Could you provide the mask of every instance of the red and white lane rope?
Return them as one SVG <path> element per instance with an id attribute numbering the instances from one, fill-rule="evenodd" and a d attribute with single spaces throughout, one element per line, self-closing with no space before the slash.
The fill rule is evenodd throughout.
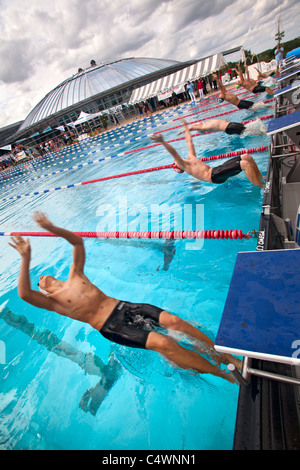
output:
<path id="1" fill-rule="evenodd" d="M 126 177 L 139 174 L 157 171 L 173 168 L 176 166 L 173 164 L 166 165 L 128 172 L 120 174 L 108 176 L 86 181 L 56 187 L 39 191 L 36 191 L 14 196 L 9 197 L 1 199 L 2 202 L 19 199 L 28 196 L 43 194 L 59 190 L 72 188 L 85 185 L 108 180 Z M 235 156 L 243 155 L 245 153 L 253 153 L 266 151 L 269 147 L 260 147 L 252 149 L 236 151 L 209 157 L 205 157 L 200 160 L 205 161 L 211 161 L 217 159 L 227 158 Z"/>
<path id="2" fill-rule="evenodd" d="M 84 238 L 118 239 L 236 239 L 251 239 L 251 234 L 245 234 L 240 230 L 234 229 L 236 230 L 213 230 L 191 231 L 142 231 L 120 232 L 116 231 L 112 232 L 73 232 L 77 235 Z M 47 232 L 31 232 L 21 231 L 19 232 L 0 232 L 0 236 L 16 236 L 39 237 L 57 237 L 57 235 Z"/>

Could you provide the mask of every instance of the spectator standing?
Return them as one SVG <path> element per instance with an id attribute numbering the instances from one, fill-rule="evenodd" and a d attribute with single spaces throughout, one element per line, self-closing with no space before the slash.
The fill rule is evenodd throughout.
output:
<path id="1" fill-rule="evenodd" d="M 277 73 L 279 73 L 283 59 L 283 54 L 284 50 L 283 46 L 280 45 L 280 42 L 278 42 L 277 46 L 274 52 L 276 63 L 276 67 Z"/>
<path id="2" fill-rule="evenodd" d="M 192 101 L 196 101 L 196 99 L 194 93 L 193 84 L 188 81 L 187 82 L 187 90 L 189 94 Z"/>
<path id="3" fill-rule="evenodd" d="M 203 96 L 204 90 L 204 85 L 202 80 L 201 77 L 198 81 L 198 91 L 200 100 L 204 99 L 204 94 Z"/>

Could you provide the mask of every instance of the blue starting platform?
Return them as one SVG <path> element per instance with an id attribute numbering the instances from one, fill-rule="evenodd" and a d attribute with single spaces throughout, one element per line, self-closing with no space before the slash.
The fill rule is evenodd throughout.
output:
<path id="1" fill-rule="evenodd" d="M 288 130 L 296 127 L 300 127 L 300 110 L 295 112 L 276 118 L 268 122 L 267 134 L 269 135 Z"/>
<path id="2" fill-rule="evenodd" d="M 237 257 L 233 274 L 219 329 L 215 342 L 215 349 L 220 352 L 232 354 L 249 358 L 254 358 L 298 366 L 300 362 L 300 248 L 290 250 L 282 250 L 239 253 Z"/>
<path id="3" fill-rule="evenodd" d="M 284 83 L 292 79 L 296 76 L 300 74 L 300 69 L 299 69 L 294 70 L 294 71 L 287 74 L 283 75 L 276 79 L 280 84 L 281 82 Z"/>
<path id="4" fill-rule="evenodd" d="M 300 80 L 294 82 L 290 85 L 275 91 L 274 94 L 274 98 L 281 98 L 283 104 L 287 105 L 288 103 L 290 107 L 296 108 L 294 109 L 297 110 L 300 108 Z"/>
<path id="5" fill-rule="evenodd" d="M 300 88 L 300 81 L 295 81 L 290 85 L 283 88 L 279 89 L 274 92 L 274 96 L 275 98 L 279 96 L 285 95 L 289 95 L 289 94 L 294 92 Z"/>
<path id="6" fill-rule="evenodd" d="M 288 114 L 269 121 L 267 130 L 267 134 L 270 135 L 275 134 L 279 132 L 285 132 L 285 133 L 297 147 L 297 150 L 300 149 L 300 110 Z"/>

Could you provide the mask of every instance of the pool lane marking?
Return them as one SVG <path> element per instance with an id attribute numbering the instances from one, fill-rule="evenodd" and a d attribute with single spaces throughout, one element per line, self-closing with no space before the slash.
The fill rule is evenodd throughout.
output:
<path id="1" fill-rule="evenodd" d="M 113 179 L 121 178 L 134 175 L 139 174 L 157 171 L 166 169 L 173 168 L 173 164 L 169 164 L 158 167 L 154 167 L 146 169 L 133 171 L 134 172 L 128 172 L 121 174 L 108 176 L 82 182 L 74 183 L 53 188 L 43 190 L 39 191 L 35 191 L 28 193 L 1 199 L 1 202 L 20 199 L 24 197 L 35 195 L 45 194 L 49 192 L 57 191 L 57 190 L 73 188 L 79 186 L 90 184 L 98 182 L 105 181 Z M 223 154 L 215 156 L 203 158 L 202 161 L 210 161 L 215 159 L 224 158 L 229 158 L 235 155 L 241 155 L 246 152 L 251 153 L 255 152 L 259 152 L 268 150 L 268 147 L 260 147 L 249 150 L 241 150 L 234 152 L 230 152 L 227 154 Z M 154 144 L 157 146 L 162 144 Z"/>
<path id="2" fill-rule="evenodd" d="M 6 189 L 10 187 L 14 187 L 18 185 L 41 179 L 71 170 L 82 168 L 89 165 L 94 164 L 100 163 L 107 160 L 114 158 L 146 149 L 161 145 L 162 144 L 153 144 L 148 146 L 120 153 L 99 159 L 72 166 L 72 167 L 62 169 L 42 175 L 41 175 L 14 183 L 4 186 L 0 189 Z M 168 141 L 166 143 L 171 143 L 177 141 L 184 140 L 186 137 L 182 137 Z M 202 134 L 192 134 L 192 138 L 200 136 Z M 251 154 L 256 150 L 250 149 L 246 151 Z M 214 159 L 221 158 L 218 156 L 208 157 Z M 225 159 L 226 157 L 220 157 Z M 205 158 L 201 160 L 205 161 Z"/>
<path id="3" fill-rule="evenodd" d="M 110 239 L 108 238 L 119 239 L 135 239 L 139 238 L 148 239 L 194 239 L 198 238 L 209 239 L 249 239 L 253 237 L 250 233 L 244 234 L 241 230 L 236 229 L 232 230 L 209 230 L 195 231 L 191 230 L 185 231 L 143 231 L 121 232 L 116 231 L 114 232 L 72 232 L 81 237 L 99 238 Z M 48 232 L 24 232 L 0 232 L 0 236 L 21 236 L 44 237 L 58 237 L 58 235 Z"/>
<path id="4" fill-rule="evenodd" d="M 53 158 L 57 159 L 62 158 L 68 153 L 72 153 L 78 146 L 83 150 L 87 146 L 91 147 L 91 142 L 90 140 L 87 142 L 78 142 L 72 145 L 57 152 L 52 152 L 46 155 L 41 156 L 36 158 L 34 161 L 26 162 L 22 165 L 28 165 L 30 163 L 35 163 L 40 164 L 39 159 L 53 160 Z M 0 174 L 6 180 L 14 177 L 16 173 L 21 171 L 21 166 L 19 164 L 17 169 L 15 166 L 10 172 Z M 152 126 L 153 122 L 141 129 L 127 134 L 129 136 L 148 129 L 151 128 L 157 127 L 157 125 Z M 119 144 L 102 148 L 89 152 L 87 153 L 95 153 L 99 151 L 105 150 L 124 143 L 131 143 L 127 141 Z M 91 138 L 92 142 L 97 144 L 99 139 L 99 135 Z M 171 121 L 174 121 L 178 119 L 182 119 L 182 117 L 174 119 L 168 120 L 159 124 L 161 125 L 166 124 Z M 108 133 L 115 132 L 120 132 L 121 136 L 124 134 L 118 130 L 119 131 L 114 130 L 108 131 Z M 116 139 L 107 138 L 102 143 L 111 141 Z M 86 154 L 85 154 L 72 157 L 73 160 L 82 156 L 86 156 Z M 144 118 L 152 120 L 157 118 L 152 116 L 149 118 Z M 209 110 L 215 108 L 209 108 L 204 110 L 205 113 Z M 140 139 L 145 136 L 140 136 L 134 139 Z M 133 124 L 129 123 L 122 128 Z M 229 103 L 225 103 L 219 106 L 227 105 Z M 192 114 L 198 114 L 202 111 L 200 111 Z M 12 176 L 7 176 L 7 175 L 14 173 Z M 212 118 L 215 116 L 211 116 L 206 119 Z M 100 138 L 100 141 L 103 137 L 103 134 Z M 249 93 L 247 91 L 243 93 Z M 175 114 L 171 114 L 172 117 Z M 197 107 L 192 107 L 195 109 Z M 205 103 L 203 106 L 208 103 Z M 107 137 L 107 134 L 104 136 Z M 220 106 L 214 107 L 216 108 Z"/>
<path id="5" fill-rule="evenodd" d="M 90 162 L 87 162 L 54 172 L 49 173 L 44 176 L 43 175 L 33 178 L 16 182 L 12 185 L 17 185 L 23 183 L 55 174 L 73 169 L 80 168 L 87 165 L 96 163 L 112 158 L 125 155 L 129 153 L 135 152 L 153 147 L 158 144 L 146 146 L 139 149 L 135 149 L 130 151 L 122 152 L 112 156 L 94 160 Z M 73 157 L 70 159 L 63 160 L 59 162 L 52 163 L 51 165 L 47 165 L 39 168 L 40 170 L 61 164 L 65 163 L 72 160 L 82 157 L 88 156 L 89 154 L 96 153 L 96 149 L 85 154 L 81 154 L 78 158 L 78 156 Z M 212 116 L 193 121 L 187 124 L 190 124 L 202 121 L 211 119 L 215 117 L 222 116 L 234 112 L 239 111 L 238 107 L 237 109 L 232 110 Z M 182 127 L 182 124 L 168 129 L 162 130 L 158 132 L 153 132 L 153 134 L 161 133 L 170 130 Z M 271 118 L 274 115 L 270 115 L 259 118 L 262 120 Z M 185 137 L 181 138 L 168 141 L 169 142 L 174 142 L 180 140 L 184 140 Z M 137 140 L 140 138 L 148 137 L 148 135 L 138 137 L 137 139 L 131 139 L 132 141 Z M 9 187 L 10 185 L 5 186 L 1 188 L 3 189 Z M 115 146 L 110 146 L 105 149 L 110 149 Z M 122 143 L 130 143 L 130 140 Z M 251 121 L 245 121 L 241 124 L 246 123 Z M 116 144 L 117 146 L 122 144 Z M 105 150 L 103 148 L 99 150 Z"/>

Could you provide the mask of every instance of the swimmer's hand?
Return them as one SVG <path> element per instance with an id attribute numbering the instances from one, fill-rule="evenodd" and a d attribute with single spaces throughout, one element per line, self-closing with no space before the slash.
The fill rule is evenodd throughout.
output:
<path id="1" fill-rule="evenodd" d="M 31 253 L 31 248 L 29 240 L 29 238 L 28 237 L 26 241 L 20 236 L 14 236 L 16 237 L 11 237 L 11 239 L 13 243 L 8 243 L 8 244 L 19 252 L 22 257 L 29 257 L 30 259 Z"/>
<path id="2" fill-rule="evenodd" d="M 162 135 L 160 134 L 154 134 L 150 136 L 150 138 L 153 142 L 160 143 L 164 142 L 164 139 Z"/>
<path id="3" fill-rule="evenodd" d="M 188 125 L 186 121 L 184 120 L 186 119 L 182 119 L 182 124 L 183 122 L 184 129 L 178 132 L 177 135 L 180 135 L 186 132 L 187 131 L 189 131 L 193 129 L 193 127 L 192 126 L 188 127 Z"/>
<path id="4" fill-rule="evenodd" d="M 51 227 L 53 227 L 53 223 L 48 219 L 45 213 L 39 211 L 35 211 L 32 217 L 33 219 L 38 225 L 47 230 L 50 230 Z"/>

